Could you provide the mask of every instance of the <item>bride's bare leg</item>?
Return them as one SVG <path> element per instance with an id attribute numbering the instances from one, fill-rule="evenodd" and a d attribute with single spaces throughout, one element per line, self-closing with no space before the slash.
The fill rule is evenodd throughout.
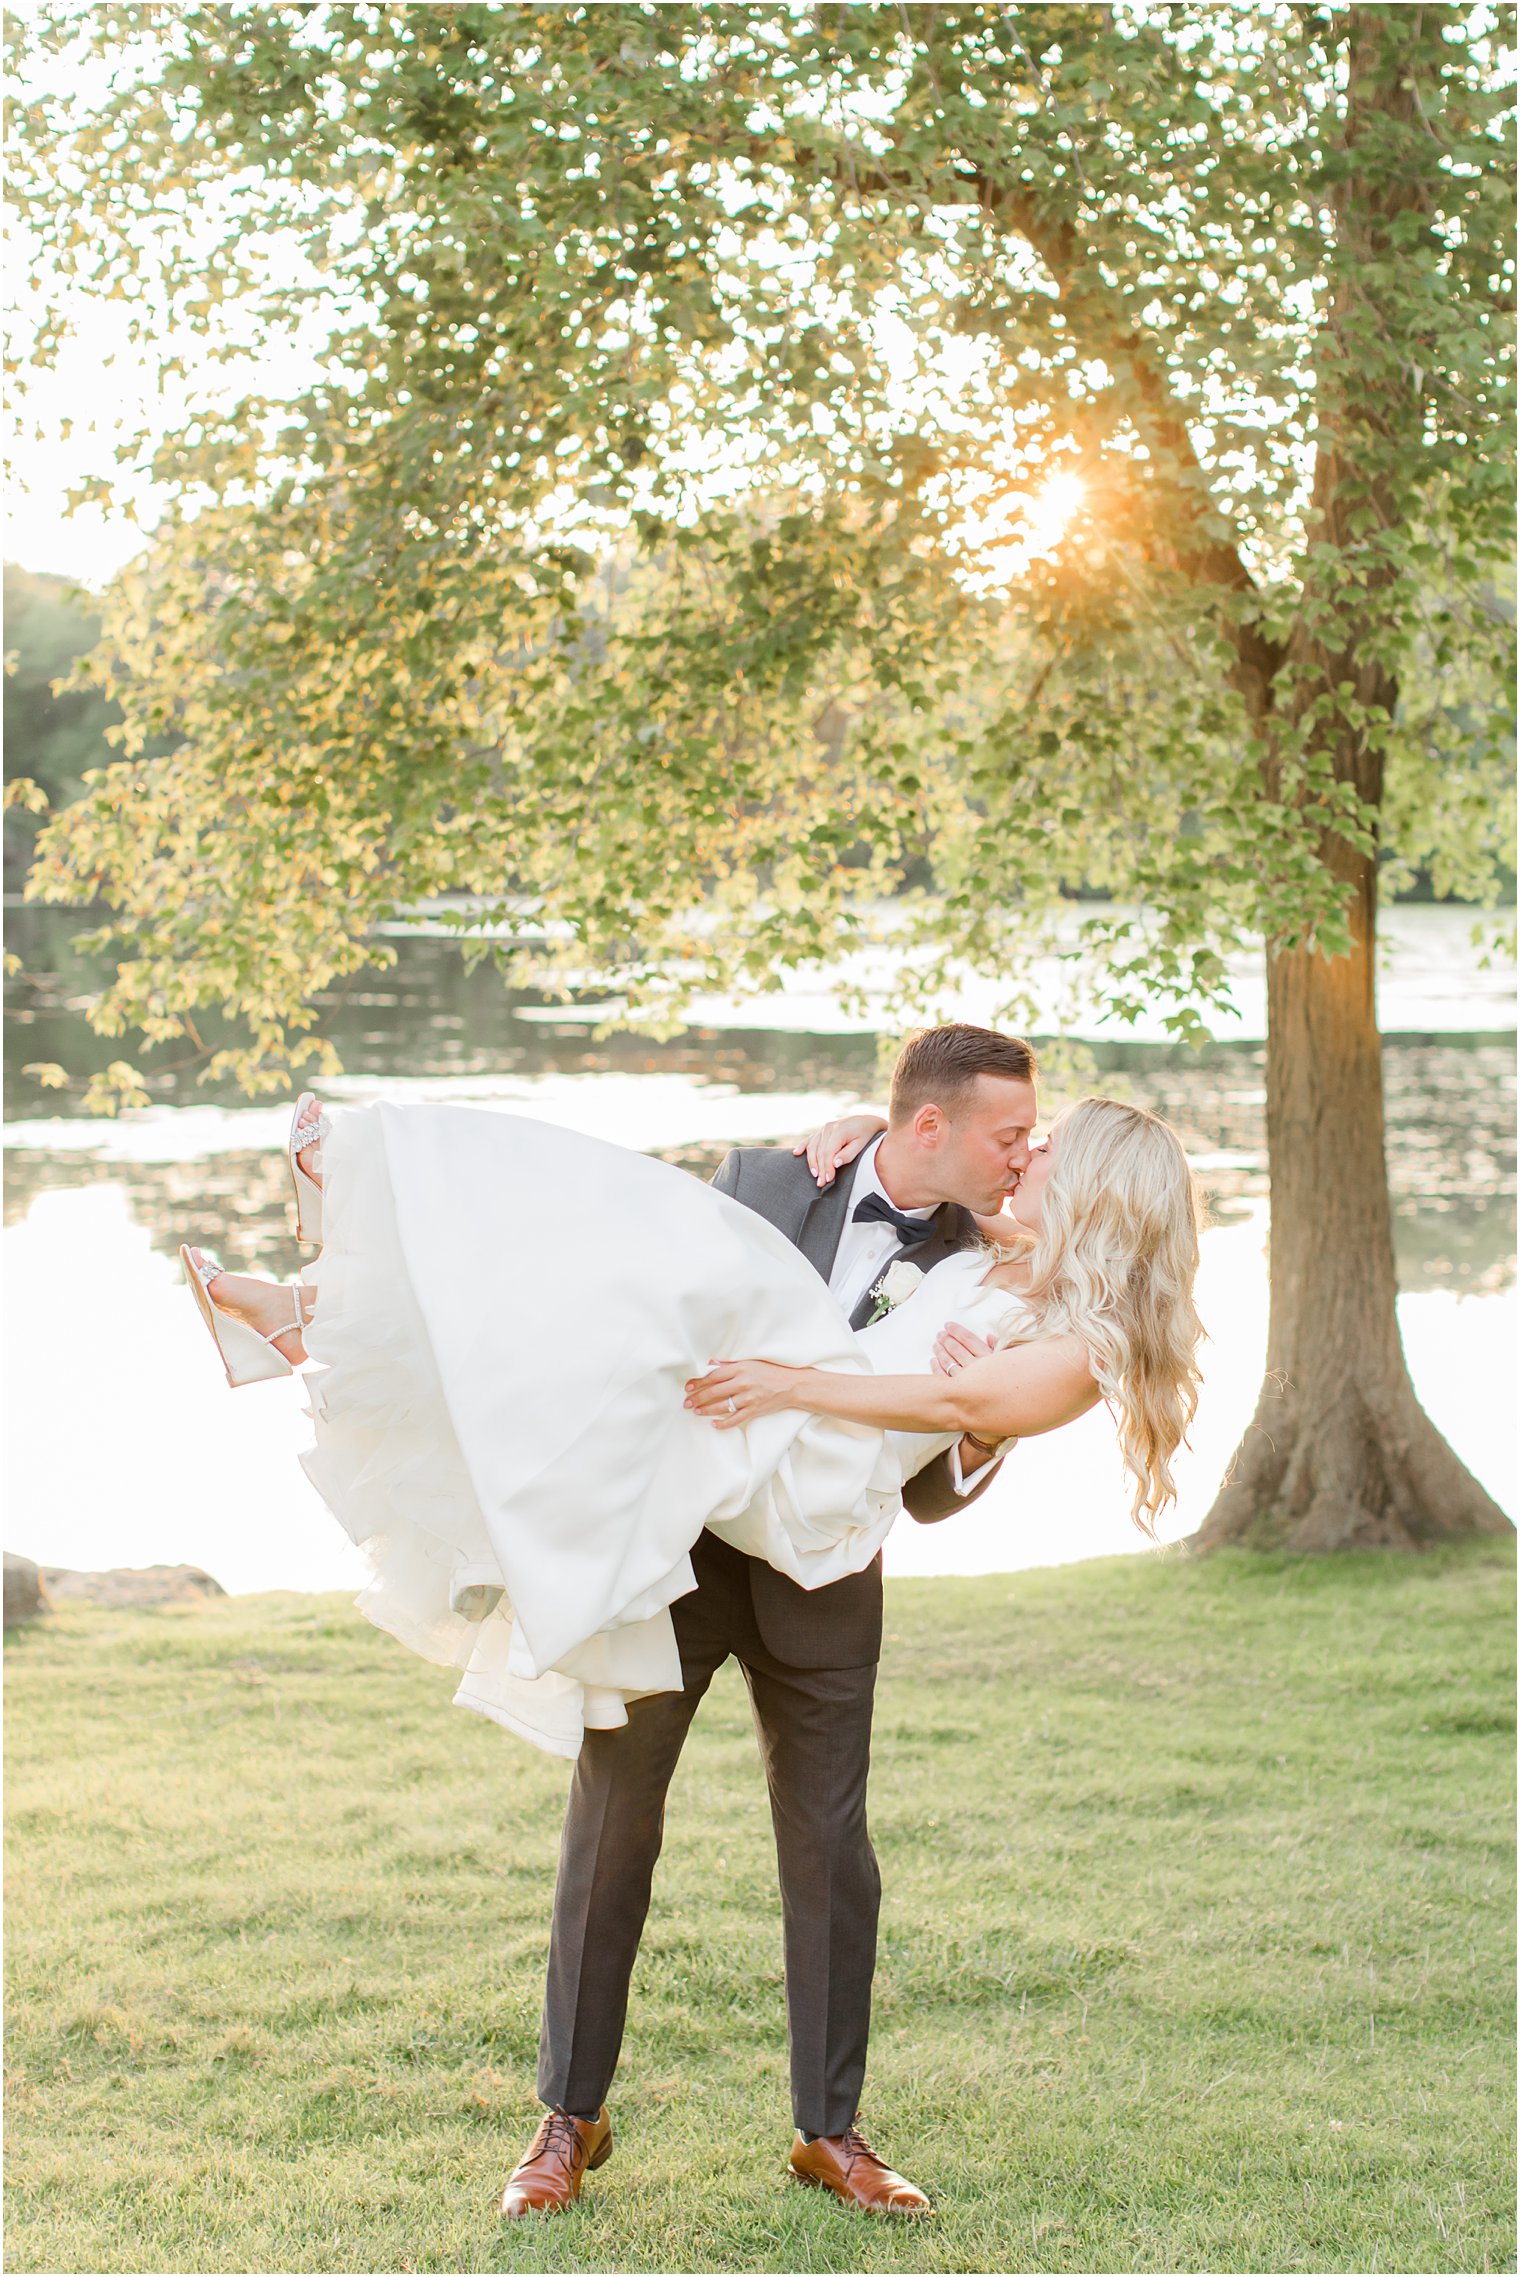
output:
<path id="1" fill-rule="evenodd" d="M 295 1366 L 308 1358 L 301 1332 L 293 1324 L 293 1305 L 298 1303 L 303 1321 L 309 1321 L 317 1301 L 317 1290 L 309 1284 L 284 1284 L 222 1271 L 209 1282 L 207 1292 L 214 1306 L 241 1320 L 272 1341 L 274 1348 Z M 283 1333 L 273 1333 L 287 1323 Z"/>

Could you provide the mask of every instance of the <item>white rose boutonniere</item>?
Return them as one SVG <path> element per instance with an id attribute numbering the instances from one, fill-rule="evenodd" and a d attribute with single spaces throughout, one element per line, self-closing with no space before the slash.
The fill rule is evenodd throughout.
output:
<path id="1" fill-rule="evenodd" d="M 875 1300 L 868 1324 L 884 1317 L 909 1297 L 924 1278 L 924 1269 L 900 1258 L 886 1270 L 873 1292 Z"/>

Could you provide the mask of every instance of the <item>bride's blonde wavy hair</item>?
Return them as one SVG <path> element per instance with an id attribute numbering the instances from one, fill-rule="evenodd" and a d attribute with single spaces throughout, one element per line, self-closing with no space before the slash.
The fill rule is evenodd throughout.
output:
<path id="1" fill-rule="evenodd" d="M 1040 1228 L 1022 1248 L 1031 1274 L 1023 1295 L 1033 1318 L 1004 1337 L 1005 1345 L 1070 1334 L 1082 1341 L 1099 1391 L 1117 1412 L 1123 1459 L 1136 1484 L 1132 1515 L 1142 1531 L 1153 1535 L 1155 1517 L 1176 1496 L 1170 1459 L 1184 1440 L 1195 1411 L 1199 1379 L 1194 1353 L 1204 1332 L 1192 1299 L 1199 1258 L 1199 1208 L 1193 1177 L 1177 1133 L 1158 1115 L 1114 1099 L 1089 1096 L 1060 1118 L 1060 1144 L 1043 1192 Z"/>

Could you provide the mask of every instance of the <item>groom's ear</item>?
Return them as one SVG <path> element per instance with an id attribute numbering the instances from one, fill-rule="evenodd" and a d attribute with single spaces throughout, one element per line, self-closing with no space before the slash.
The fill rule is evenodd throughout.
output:
<path id="1" fill-rule="evenodd" d="M 913 1118 L 912 1129 L 917 1140 L 927 1148 L 932 1149 L 942 1143 L 949 1122 L 941 1108 L 933 1102 L 928 1102 L 919 1108 Z"/>

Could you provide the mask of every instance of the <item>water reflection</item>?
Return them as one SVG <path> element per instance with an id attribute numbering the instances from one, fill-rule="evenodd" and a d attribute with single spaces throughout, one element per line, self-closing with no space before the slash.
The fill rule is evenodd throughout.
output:
<path id="1" fill-rule="evenodd" d="M 20 944 L 32 970 L 15 988 L 6 1077 L 11 1436 L 10 1545 L 50 1563 L 90 1566 L 188 1560 L 235 1588 L 339 1587 L 359 1578 L 358 1564 L 291 1460 L 308 1435 L 295 1386 L 269 1385 L 229 1399 L 176 1271 L 178 1241 L 203 1238 L 231 1264 L 284 1275 L 298 1265 L 281 1150 L 287 1109 L 196 1086 L 192 1071 L 165 1067 L 156 1107 L 110 1124 L 82 1117 L 75 1101 L 39 1092 L 21 1063 L 56 1058 L 78 1070 L 120 1048 L 88 1035 L 81 1011 L 98 974 L 67 945 L 80 920 L 69 913 L 26 912 Z M 397 970 L 359 982 L 323 1019 L 353 1073 L 330 1088 L 337 1099 L 454 1097 L 512 1108 L 648 1149 L 705 1175 L 731 1142 L 769 1143 L 879 1088 L 873 1033 L 758 1025 L 798 1006 L 760 1002 L 739 1019 L 661 1043 L 623 1034 L 595 1041 L 592 1016 L 507 990 L 494 970 L 466 973 L 446 942 L 401 940 Z M 1509 1354 L 1513 1350 L 1514 1080 L 1512 1037 L 1492 1033 L 1392 1036 L 1386 1049 L 1390 1168 L 1396 1203 L 1402 1325 L 1417 1386 L 1442 1427 L 1502 1501 L 1511 1493 Z M 1212 1333 L 1205 1398 L 1172 1533 L 1197 1525 L 1253 1402 L 1262 1367 L 1266 1318 L 1263 1066 L 1259 1043 L 1216 1044 L 1200 1054 L 1107 1038 L 1093 1044 L 1097 1084 L 1159 1109 L 1177 1123 L 1212 1200 L 1200 1301 Z M 1102 1414 L 1019 1453 L 992 1494 L 951 1526 L 897 1530 L 888 1560 L 899 1572 L 1000 1570 L 1135 1547 L 1111 1430 Z"/>
<path id="2" fill-rule="evenodd" d="M 334 1098 L 453 1096 L 550 1116 L 654 1152 L 706 1176 L 734 1141 L 765 1143 L 877 1090 L 874 1039 L 751 1031 L 699 1032 L 664 1044 L 625 1036 L 595 1044 L 569 1021 L 540 1026 L 497 1004 L 505 1067 L 459 1066 L 430 1033 L 413 1030 L 407 1070 L 347 1078 L 329 1087 Z M 1507 1039 L 1393 1039 L 1385 1047 L 1390 1169 L 1400 1287 L 1409 1292 L 1443 1288 L 1476 1295 L 1510 1285 L 1516 1241 L 1514 1057 Z M 54 1124 L 35 1116 L 7 1125 L 6 1223 L 23 1218 L 38 1195 L 105 1181 L 124 1187 L 158 1249 L 172 1255 L 187 1221 L 227 1224 L 227 1262 L 283 1273 L 298 1261 L 291 1242 L 279 1145 L 287 1110 L 250 1107 L 239 1104 L 164 1105 L 105 1124 L 67 1112 Z M 1200 1052 L 1098 1043 L 1094 1083 L 1160 1111 L 1178 1126 L 1221 1224 L 1267 1191 L 1261 1046 L 1213 1045 Z"/>
<path id="3" fill-rule="evenodd" d="M 394 943 L 398 961 L 391 972 L 366 973 L 321 999 L 321 1027 L 348 1068 L 374 1076 L 463 1078 L 604 1072 L 680 1074 L 705 1084 L 732 1083 L 742 1090 L 871 1090 L 878 1050 L 874 1033 L 751 1033 L 747 1024 L 722 1032 L 703 1026 L 665 1043 L 622 1032 L 593 1044 L 593 1019 L 507 983 L 490 962 L 466 971 L 456 946 L 438 939 L 407 936 Z M 121 1055 L 120 1043 L 91 1034 L 83 1014 L 109 969 L 70 946 L 82 923 L 77 912 L 26 909 L 11 914 L 8 929 L 26 968 L 6 989 L 10 1035 L 5 1074 L 5 1122 L 79 1113 L 69 1095 L 43 1092 L 21 1071 L 25 1062 L 58 1062 L 81 1074 L 96 1072 Z M 234 1082 L 200 1086 L 180 1044 L 169 1044 L 143 1056 L 155 1098 L 172 1105 L 190 1102 L 246 1106 Z M 212 1021 L 201 1028 L 208 1048 L 221 1040 Z"/>

